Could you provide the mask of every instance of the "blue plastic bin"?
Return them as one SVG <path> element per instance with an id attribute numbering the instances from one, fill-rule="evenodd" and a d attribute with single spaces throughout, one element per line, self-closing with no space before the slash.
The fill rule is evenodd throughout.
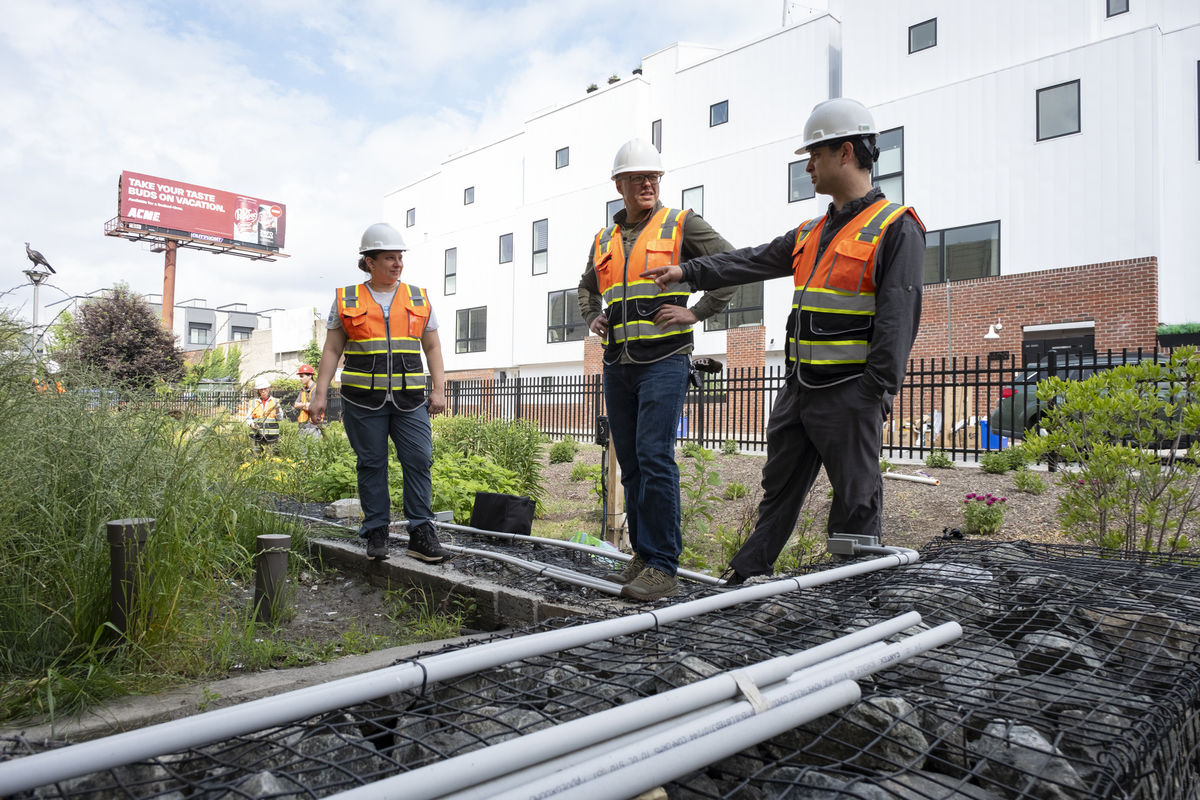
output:
<path id="1" fill-rule="evenodd" d="M 980 420 L 979 424 L 980 430 L 980 445 L 981 449 L 994 450 L 1001 450 L 1009 447 L 1010 443 L 1009 437 L 1005 437 L 989 434 L 988 423 L 986 420 Z"/>

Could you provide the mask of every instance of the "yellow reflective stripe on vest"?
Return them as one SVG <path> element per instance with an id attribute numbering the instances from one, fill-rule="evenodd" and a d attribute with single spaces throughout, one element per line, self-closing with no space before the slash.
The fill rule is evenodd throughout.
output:
<path id="1" fill-rule="evenodd" d="M 873 243 L 881 236 L 884 229 L 891 221 L 905 210 L 905 206 L 895 203 L 889 203 L 873 216 L 855 237 L 859 241 Z"/>
<path id="2" fill-rule="evenodd" d="M 344 352 L 357 354 L 372 355 L 386 354 L 388 350 L 388 339 L 382 338 L 374 338 L 361 340 L 347 340 Z M 419 354 L 421 351 L 420 340 L 407 338 L 394 338 L 390 339 L 392 352 Z"/>
<path id="3" fill-rule="evenodd" d="M 413 390 L 425 388 L 425 372 L 407 372 L 387 374 L 356 371 L 342 369 L 342 385 L 358 388 L 380 390 L 388 389 L 401 390 L 406 389 Z"/>
<path id="4" fill-rule="evenodd" d="M 615 324 L 611 328 L 614 342 L 618 343 L 636 340 L 660 339 L 671 336 L 690 334 L 690 327 L 681 328 L 677 326 L 673 328 L 657 325 L 649 320 L 632 320 L 627 322 Z"/>
<path id="5" fill-rule="evenodd" d="M 802 363 L 818 365 L 849 364 L 865 363 L 869 350 L 869 343 L 865 340 L 820 341 L 800 340 L 798 344 L 801 355 L 798 360 Z M 793 346 L 797 344 L 796 339 L 789 339 L 789 344 Z"/>

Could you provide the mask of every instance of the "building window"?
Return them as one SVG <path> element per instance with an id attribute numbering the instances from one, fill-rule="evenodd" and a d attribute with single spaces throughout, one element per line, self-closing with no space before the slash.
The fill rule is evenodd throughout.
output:
<path id="1" fill-rule="evenodd" d="M 415 224 L 415 208 L 409 208 L 406 213 L 406 227 L 413 227 Z"/>
<path id="2" fill-rule="evenodd" d="M 1037 140 L 1041 141 L 1080 132 L 1081 128 L 1080 109 L 1080 80 L 1076 80 L 1037 90 Z"/>
<path id="3" fill-rule="evenodd" d="M 459 354 L 471 352 L 482 352 L 486 350 L 487 307 L 482 307 L 467 309 L 456 310 L 456 323 L 455 352 Z"/>
<path id="4" fill-rule="evenodd" d="M 614 224 L 614 218 L 616 213 L 624 209 L 624 202 L 621 198 L 610 201 L 606 204 L 606 220 L 605 227 Z"/>
<path id="5" fill-rule="evenodd" d="M 763 318 L 763 283 L 760 281 L 739 286 L 729 304 L 724 311 L 706 319 L 704 330 L 709 331 L 725 330 L 750 325 L 761 325 Z"/>
<path id="6" fill-rule="evenodd" d="M 714 104 L 710 106 L 710 128 L 728 122 L 728 99 Z"/>
<path id="7" fill-rule="evenodd" d="M 457 263 L 457 248 L 445 249 L 444 262 L 444 295 L 454 295 L 456 291 Z"/>
<path id="8" fill-rule="evenodd" d="M 556 151 L 555 155 L 556 169 L 560 169 L 569 165 L 569 147 L 564 147 Z"/>
<path id="9" fill-rule="evenodd" d="M 908 30 L 909 36 L 909 50 L 910 54 L 934 47 L 937 43 L 937 20 L 935 18 L 910 26 Z"/>
<path id="10" fill-rule="evenodd" d="M 809 159 L 805 158 L 798 161 L 792 162 L 788 165 L 788 203 L 815 198 L 815 190 L 810 177 L 806 171 Z"/>
<path id="11" fill-rule="evenodd" d="M 532 275 L 538 275 L 545 274 L 548 270 L 548 219 L 543 219 L 534 222 L 532 228 Z"/>
<path id="12" fill-rule="evenodd" d="M 212 343 L 212 325 L 207 323 L 198 323 L 192 322 L 188 324 L 188 343 L 194 345 L 208 345 Z"/>
<path id="13" fill-rule="evenodd" d="M 586 338 L 587 329 L 578 307 L 578 293 L 577 289 L 548 292 L 547 342 L 551 343 L 582 340 Z"/>
<path id="14" fill-rule="evenodd" d="M 475 195 L 475 189 L 473 186 L 464 189 L 463 201 L 464 205 L 469 205 L 474 203 Z"/>
<path id="15" fill-rule="evenodd" d="M 231 332 L 230 337 L 231 341 L 249 340 L 250 339 L 254 329 L 249 327 L 235 326 L 231 326 Z"/>
<path id="16" fill-rule="evenodd" d="M 704 212 L 704 186 L 697 186 L 683 190 L 681 202 L 684 209 L 689 209 L 702 216 Z"/>
<path id="17" fill-rule="evenodd" d="M 1000 235 L 1000 221 L 985 223 L 927 232 L 924 268 L 924 283 L 928 284 L 962 280 L 999 275 Z"/>
<path id="18" fill-rule="evenodd" d="M 1128 12 L 1129 8 L 1128 0 L 1106 0 L 1106 16 L 1111 17 Z"/>
<path id="19" fill-rule="evenodd" d="M 662 147 L 662 119 L 654 120 L 651 125 L 651 141 L 657 151 L 661 153 Z"/>
<path id="20" fill-rule="evenodd" d="M 873 184 L 881 189 L 887 198 L 893 202 L 904 203 L 903 164 L 903 127 L 880 132 L 877 141 L 877 146 L 880 152 L 879 157 L 872 169 Z"/>
<path id="21" fill-rule="evenodd" d="M 513 233 L 507 233 L 499 236 L 499 263 L 510 263 L 513 259 Z"/>

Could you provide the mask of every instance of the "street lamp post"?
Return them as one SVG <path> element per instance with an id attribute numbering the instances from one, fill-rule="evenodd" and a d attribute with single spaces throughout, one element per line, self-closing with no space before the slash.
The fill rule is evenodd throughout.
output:
<path id="1" fill-rule="evenodd" d="M 39 286 L 49 276 L 49 272 L 36 269 L 27 269 L 23 271 L 33 287 L 32 335 L 31 346 L 31 355 L 36 356 L 40 339 L 39 328 Z"/>

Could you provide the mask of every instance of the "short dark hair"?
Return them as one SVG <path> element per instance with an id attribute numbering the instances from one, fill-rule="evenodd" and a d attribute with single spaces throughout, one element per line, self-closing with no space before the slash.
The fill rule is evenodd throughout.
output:
<path id="1" fill-rule="evenodd" d="M 879 151 L 875 145 L 877 137 L 873 134 L 862 136 L 850 136 L 819 143 L 816 147 L 825 147 L 833 151 L 838 151 L 844 143 L 848 142 L 852 144 L 858 167 L 864 170 L 870 170 L 879 156 Z"/>

